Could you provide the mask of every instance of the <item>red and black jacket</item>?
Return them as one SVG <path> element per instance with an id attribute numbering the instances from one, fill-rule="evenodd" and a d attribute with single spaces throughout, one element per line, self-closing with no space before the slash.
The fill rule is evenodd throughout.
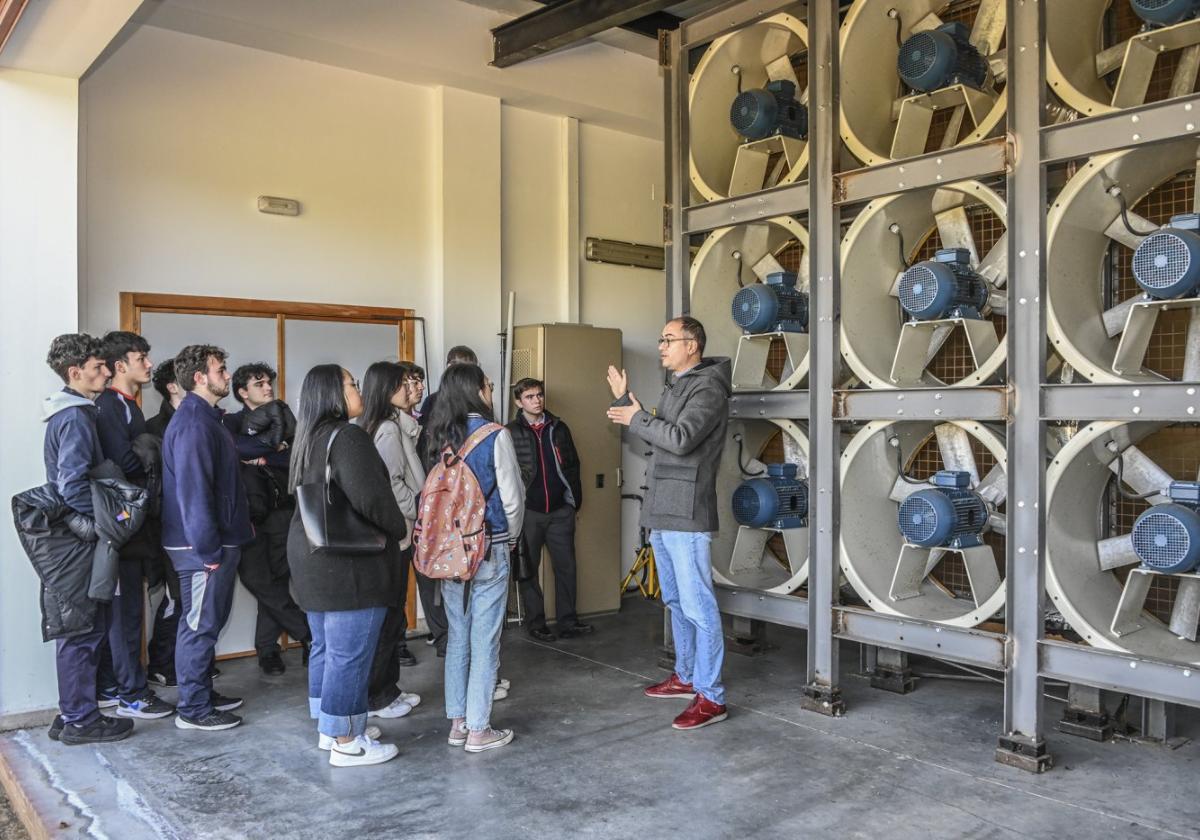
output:
<path id="1" fill-rule="evenodd" d="M 547 411 L 544 415 L 544 422 L 537 431 L 526 420 L 523 412 L 518 410 L 515 418 L 508 423 L 526 490 L 526 509 L 550 512 L 565 503 L 579 511 L 582 498 L 579 457 L 569 429 L 563 421 Z"/>

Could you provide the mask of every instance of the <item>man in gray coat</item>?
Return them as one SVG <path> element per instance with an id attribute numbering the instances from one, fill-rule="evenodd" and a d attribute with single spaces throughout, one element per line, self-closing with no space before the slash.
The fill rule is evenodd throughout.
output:
<path id="1" fill-rule="evenodd" d="M 675 671 L 668 679 L 643 691 L 651 698 L 691 697 L 692 703 L 673 722 L 674 729 L 691 730 L 724 720 L 727 714 L 721 677 L 724 649 L 721 619 L 713 589 L 710 555 L 711 534 L 718 529 L 717 473 L 724 445 L 731 385 L 731 366 L 729 358 L 703 358 L 706 338 L 702 323 L 686 315 L 668 322 L 658 343 L 663 367 L 671 373 L 655 415 L 645 410 L 628 387 L 626 373 L 609 367 L 608 380 L 616 401 L 607 413 L 611 421 L 627 426 L 630 433 L 652 446 L 640 525 L 650 531 L 664 603 L 670 610 L 676 657 Z"/>

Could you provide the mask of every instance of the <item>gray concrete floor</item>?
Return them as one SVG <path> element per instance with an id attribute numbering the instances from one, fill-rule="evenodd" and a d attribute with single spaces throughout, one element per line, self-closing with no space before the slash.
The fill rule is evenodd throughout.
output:
<path id="1" fill-rule="evenodd" d="M 637 599 L 627 599 L 622 614 L 597 620 L 595 636 L 549 646 L 536 643 L 514 630 L 505 634 L 501 673 L 513 682 L 511 697 L 496 704 L 493 723 L 517 730 L 513 746 L 475 757 L 447 746 L 440 699 L 440 662 L 422 642 L 413 644 L 420 666 L 404 670 L 407 686 L 426 700 L 410 717 L 381 724 L 402 755 L 385 766 L 339 770 L 329 767 L 306 714 L 304 676 L 297 654 L 288 654 L 289 672 L 282 678 L 263 677 L 250 659 L 225 664 L 219 690 L 247 697 L 246 726 L 224 733 L 182 732 L 168 721 L 139 724 L 134 738 L 100 748 L 60 746 L 33 729 L 0 736 L 0 750 L 20 773 L 42 813 L 62 817 L 62 836 L 125 838 L 532 837 L 734 837 L 945 838 L 1200 837 L 1200 743 L 1173 750 L 1121 741 L 1102 744 L 1052 734 L 1057 769 L 1039 778 L 992 762 L 1003 702 L 999 685 L 928 679 L 907 697 L 878 692 L 854 675 L 854 647 L 844 646 L 848 716 L 832 720 L 797 709 L 803 677 L 803 634 L 771 628 L 772 651 L 756 659 L 730 654 L 725 672 L 732 712 L 728 722 L 687 734 L 668 726 L 683 702 L 643 699 L 639 688 L 664 676 L 656 667 L 661 611 Z M 1186 712 L 1180 731 L 1200 739 L 1200 719 Z"/>

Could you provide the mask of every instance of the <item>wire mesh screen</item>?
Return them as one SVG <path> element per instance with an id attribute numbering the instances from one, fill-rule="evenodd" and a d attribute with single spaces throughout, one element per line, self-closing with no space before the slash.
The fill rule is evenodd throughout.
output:
<path id="1" fill-rule="evenodd" d="M 930 373 L 945 382 L 957 381 L 974 372 L 975 366 L 964 329 L 955 329 L 928 367 Z M 979 255 L 981 259 L 989 252 L 1006 230 L 1003 220 L 984 204 L 967 208 L 967 215 Z M 943 247 L 940 233 L 936 229 L 920 244 L 914 257 L 915 261 L 932 259 L 937 251 Z M 994 314 L 987 318 L 994 324 L 998 336 L 1002 338 L 1006 330 L 1006 317 Z"/>
<path id="2" fill-rule="evenodd" d="M 1110 7 L 1105 22 L 1105 43 L 1109 45 L 1120 44 L 1138 33 L 1143 28 L 1144 23 L 1133 10 L 1129 2 L 1114 2 Z M 1160 53 L 1151 76 L 1145 102 L 1149 103 L 1161 101 L 1169 98 L 1171 85 L 1182 54 L 1179 50 Z M 1115 87 L 1120 71 L 1120 66 L 1105 78 L 1109 85 Z M 1194 78 L 1190 92 L 1195 92 L 1198 87 Z"/>

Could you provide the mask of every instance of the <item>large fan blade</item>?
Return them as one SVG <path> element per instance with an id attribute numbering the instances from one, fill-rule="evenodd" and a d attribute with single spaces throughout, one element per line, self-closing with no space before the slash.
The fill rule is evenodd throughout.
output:
<path id="1" fill-rule="evenodd" d="M 903 270 L 898 271 L 896 275 L 889 291 L 890 296 L 898 298 L 899 294 L 899 285 L 906 271 L 902 269 Z"/>
<path id="2" fill-rule="evenodd" d="M 1122 463 L 1123 482 L 1133 489 L 1134 493 L 1141 495 L 1153 493 L 1147 500 L 1152 504 L 1159 504 L 1168 500 L 1161 493 L 1172 483 L 1172 477 L 1137 447 L 1131 445 L 1109 463 L 1109 469 L 1116 475 L 1119 459 Z"/>
<path id="3" fill-rule="evenodd" d="M 1175 600 L 1171 613 L 1169 626 L 1171 631 L 1178 637 L 1195 642 L 1197 638 L 1198 623 L 1200 623 L 1200 578 L 1179 578 Z"/>
<path id="4" fill-rule="evenodd" d="M 766 224 L 747 224 L 744 229 L 742 237 L 740 250 L 744 264 L 752 265 L 762 258 L 762 256 L 768 253 L 770 234 L 770 227 Z"/>
<path id="5" fill-rule="evenodd" d="M 978 268 L 978 273 L 991 283 L 994 288 L 1003 288 L 1007 285 L 1008 273 L 1008 259 L 1007 232 L 1004 232 L 980 262 Z"/>
<path id="6" fill-rule="evenodd" d="M 1102 570 L 1108 571 L 1140 563 L 1140 559 L 1134 551 L 1131 533 L 1097 541 L 1096 546 L 1099 564 Z"/>
<path id="7" fill-rule="evenodd" d="M 735 574 L 752 572 L 762 568 L 766 544 L 773 535 L 772 531 L 740 526 L 737 533 L 730 561 L 730 571 Z"/>
<path id="8" fill-rule="evenodd" d="M 942 25 L 943 21 L 935 14 L 931 12 L 910 26 L 909 31 L 909 35 L 924 31 L 935 29 Z"/>
<path id="9" fill-rule="evenodd" d="M 1144 300 L 1144 295 L 1137 294 L 1105 311 L 1102 317 L 1105 330 L 1110 338 L 1115 337 L 1123 331 L 1128 321 L 1129 312 L 1137 302 Z"/>
<path id="10" fill-rule="evenodd" d="M 809 261 L 806 249 L 801 248 L 799 258 L 797 273 L 797 289 L 805 292 L 809 292 L 810 284 Z"/>
<path id="11" fill-rule="evenodd" d="M 1133 250 L 1137 248 L 1145 238 L 1145 235 L 1133 233 L 1126 226 L 1123 220 L 1119 214 L 1104 232 L 1107 237 Z M 1142 216 L 1130 210 L 1126 214 L 1130 227 L 1135 231 L 1145 231 L 1154 232 L 1159 227 Z"/>
<path id="12" fill-rule="evenodd" d="M 889 495 L 889 499 L 897 503 L 901 503 L 914 493 L 921 490 L 930 488 L 933 486 L 925 482 L 913 483 L 909 481 L 905 481 L 903 477 L 898 476 Z"/>
<path id="13" fill-rule="evenodd" d="M 1198 72 L 1200 72 L 1200 45 L 1191 45 L 1181 50 L 1167 98 L 1175 98 L 1192 93 L 1195 88 Z"/>
<path id="14" fill-rule="evenodd" d="M 943 248 L 965 248 L 970 252 L 971 265 L 978 265 L 979 257 L 967 214 L 965 208 L 960 205 L 942 210 L 935 214 L 935 220 Z"/>
<path id="15" fill-rule="evenodd" d="M 985 57 L 990 55 L 997 50 L 1005 32 L 1005 5 L 1004 0 L 981 0 L 976 15 L 968 41 Z"/>
<path id="16" fill-rule="evenodd" d="M 1095 66 L 1097 77 L 1103 77 L 1120 68 L 1124 60 L 1130 42 L 1126 40 L 1107 48 L 1096 55 Z"/>
<path id="17" fill-rule="evenodd" d="M 1195 382 L 1200 379 L 1200 308 L 1190 309 L 1188 329 L 1186 335 L 1184 351 L 1184 360 L 1182 376 L 1183 381 Z"/>
<path id="18" fill-rule="evenodd" d="M 752 265 L 752 270 L 754 274 L 760 281 L 765 282 L 767 277 L 772 274 L 783 272 L 784 270 L 781 264 L 773 254 L 769 253 Z"/>
<path id="19" fill-rule="evenodd" d="M 943 423 L 935 427 L 936 438 L 944 469 L 969 473 L 972 487 L 978 486 L 980 477 L 972 449 L 970 434 L 963 427 L 949 423 Z"/>
<path id="20" fill-rule="evenodd" d="M 976 492 L 987 502 L 996 507 L 1003 505 L 1007 495 L 1007 479 L 1006 472 L 1000 465 L 996 465 L 983 477 L 975 488 Z"/>
<path id="21" fill-rule="evenodd" d="M 1007 519 L 1005 514 L 993 512 L 989 516 L 988 523 L 990 530 L 1002 536 L 1007 536 Z"/>
<path id="22" fill-rule="evenodd" d="M 997 289 L 993 289 L 989 291 L 987 306 L 992 313 L 1007 316 L 1008 304 L 1008 295 L 1007 291 Z"/>
<path id="23" fill-rule="evenodd" d="M 772 81 L 790 81 L 799 95 L 801 89 L 789 56 L 785 54 L 766 63 L 766 70 L 768 78 Z"/>

